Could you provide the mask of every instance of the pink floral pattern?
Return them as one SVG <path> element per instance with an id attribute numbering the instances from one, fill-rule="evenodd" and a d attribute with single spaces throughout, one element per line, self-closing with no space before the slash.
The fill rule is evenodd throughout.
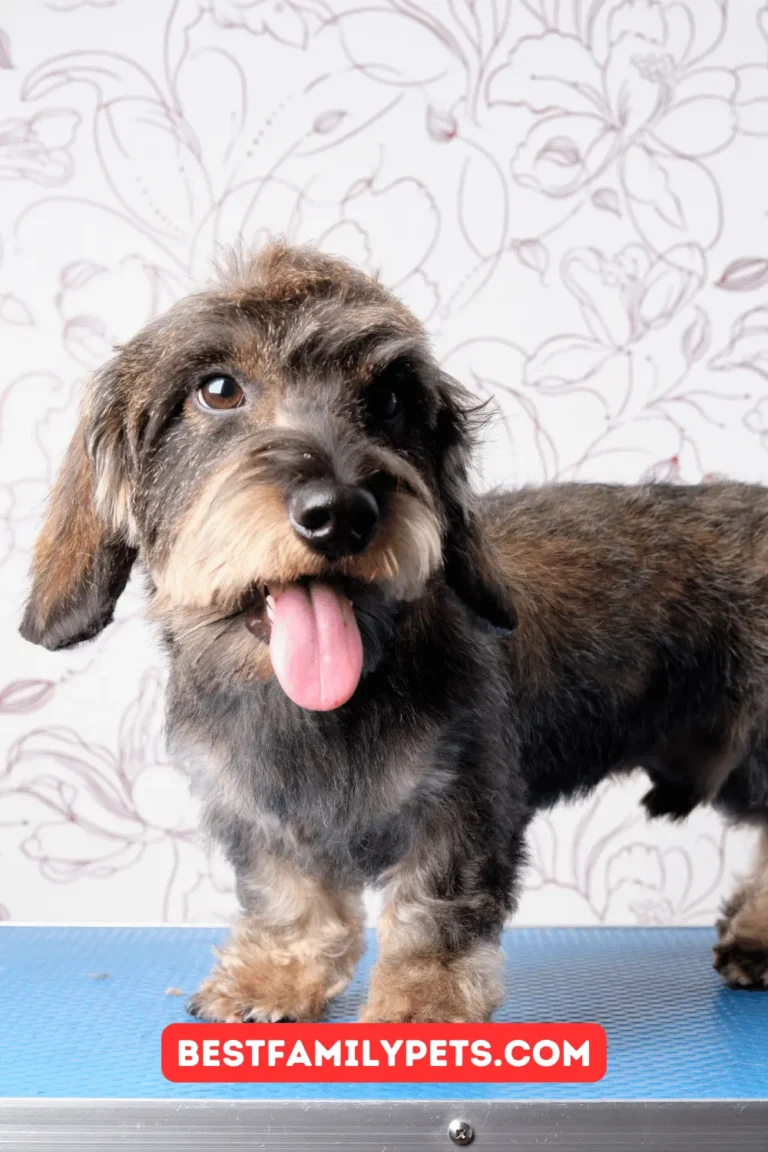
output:
<path id="1" fill-rule="evenodd" d="M 157 671 L 148 671 L 141 679 L 138 697 L 130 703 L 121 720 L 114 752 L 97 744 L 86 742 L 76 730 L 66 727 L 36 728 L 11 745 L 0 781 L 0 799 L 9 812 L 20 806 L 28 814 L 27 829 L 18 846 L 22 856 L 36 865 L 42 878 L 56 885 L 91 879 L 115 881 L 122 873 L 131 871 L 148 853 L 163 859 L 161 906 L 162 919 L 187 920 L 192 901 L 200 901 L 203 889 L 209 888 L 217 898 L 231 894 L 231 885 L 210 851 L 206 851 L 197 835 L 198 811 L 184 776 L 167 762 L 164 747 L 162 682 Z M 28 691 L 38 708 L 45 703 L 39 690 L 36 698 Z"/>
<path id="2" fill-rule="evenodd" d="M 593 6 L 593 21 L 569 31 L 548 29 L 519 41 L 506 62 L 489 80 L 489 100 L 526 107 L 533 115 L 531 125 L 512 158 L 513 174 L 521 183 L 553 197 L 568 197 L 590 184 L 614 166 L 623 198 L 639 236 L 659 250 L 684 237 L 709 249 L 718 239 L 723 220 L 718 185 L 702 160 L 726 149 L 738 130 L 734 103 L 738 78 L 731 69 L 701 66 L 725 31 L 725 9 L 715 14 L 709 4 L 703 19 L 684 6 L 644 0 Z"/>
<path id="3" fill-rule="evenodd" d="M 74 141 L 80 122 L 78 113 L 70 109 L 62 108 L 42 111 L 28 119 L 14 118 L 0 122 L 0 179 L 27 179 L 41 185 L 63 185 L 72 175 L 73 161 L 70 149 Z"/>
<path id="4" fill-rule="evenodd" d="M 294 3 L 289 0 L 210 0 L 208 8 L 217 24 L 224 28 L 243 28 L 257 35 L 266 34 L 285 44 L 306 48 L 309 36 L 310 19 L 321 12 L 321 8 L 313 9 L 311 5 Z"/>
<path id="5" fill-rule="evenodd" d="M 232 877 L 198 838 L 195 804 L 163 752 L 160 654 L 141 618 L 141 588 L 129 587 L 114 626 L 87 648 L 54 655 L 22 643 L 16 632 L 29 555 L 45 495 L 73 425 L 79 381 L 135 329 L 206 278 L 223 244 L 255 244 L 274 231 L 346 255 L 390 283 L 428 323 L 443 361 L 498 412 L 480 467 L 485 484 L 567 479 L 692 481 L 722 473 L 764 482 L 768 475 L 768 201 L 761 173 L 768 171 L 768 7 L 763 0 L 586 0 L 574 5 L 535 0 L 131 0 L 29 0 L 4 7 L 0 39 L 0 186 L 0 322 L 4 369 L 0 390 L 0 611 L 3 663 L 0 669 L 0 918 L 68 920 L 218 920 L 233 908 Z M 684 829 L 645 823 L 637 806 L 640 777 L 536 821 L 522 919 L 528 922 L 708 923 L 749 850 L 750 838 L 702 810 Z"/>

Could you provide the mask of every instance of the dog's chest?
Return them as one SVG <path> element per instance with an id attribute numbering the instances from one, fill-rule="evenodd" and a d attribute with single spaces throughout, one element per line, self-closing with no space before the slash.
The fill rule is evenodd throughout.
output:
<path id="1" fill-rule="evenodd" d="M 368 875 L 374 876 L 401 856 L 413 834 L 422 801 L 445 775 L 436 766 L 434 733 L 415 733 L 393 728 L 384 733 L 375 725 L 318 724 L 298 726 L 264 725 L 230 739 L 225 756 L 219 755 L 209 781 L 225 806 L 265 830 L 281 834 L 341 863 L 352 864 Z"/>
<path id="2" fill-rule="evenodd" d="M 287 740 L 276 735 L 260 741 L 254 750 L 253 769 L 247 784 L 257 802 L 288 819 L 298 816 L 303 822 L 321 819 L 339 827 L 351 822 L 357 824 L 399 812 L 409 800 L 427 768 L 430 750 L 420 742 L 399 740 L 371 741 L 360 733 L 343 737 Z"/>
<path id="3" fill-rule="evenodd" d="M 340 865 L 352 866 L 373 876 L 403 853 L 431 796 L 448 784 L 452 774 L 441 739 L 442 725 L 439 718 L 428 718 L 394 694 L 364 694 L 350 707 L 323 714 L 305 712 L 289 705 L 271 681 L 258 693 L 172 693 L 169 719 L 175 760 L 193 778 L 208 815 L 219 813 L 213 822 L 214 834 L 227 834 L 222 822 L 237 823 L 261 840 L 265 836 L 305 846 L 309 853 L 320 853 Z"/>

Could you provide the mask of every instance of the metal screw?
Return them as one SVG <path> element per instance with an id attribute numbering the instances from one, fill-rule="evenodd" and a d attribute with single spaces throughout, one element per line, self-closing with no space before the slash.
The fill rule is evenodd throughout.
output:
<path id="1" fill-rule="evenodd" d="M 474 1141 L 475 1133 L 473 1128 L 467 1121 L 459 1119 L 454 1119 L 449 1126 L 448 1133 L 452 1142 L 456 1145 L 464 1147 L 470 1145 Z"/>

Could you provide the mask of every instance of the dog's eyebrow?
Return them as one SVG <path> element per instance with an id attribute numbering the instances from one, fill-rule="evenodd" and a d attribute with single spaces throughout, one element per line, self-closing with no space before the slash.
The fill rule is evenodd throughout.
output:
<path id="1" fill-rule="evenodd" d="M 192 339 L 180 349 L 174 350 L 177 354 L 172 365 L 176 370 L 181 382 L 185 374 L 209 370 L 223 369 L 232 365 L 235 351 L 232 341 L 207 339 L 197 344 Z"/>
<path id="2" fill-rule="evenodd" d="M 375 343 L 367 350 L 366 361 L 375 372 L 380 372 L 396 365 L 404 370 L 416 372 L 423 366 L 425 358 L 425 350 L 422 343 L 411 338 L 393 338 Z"/>
<path id="3" fill-rule="evenodd" d="M 287 365 L 294 368 L 310 364 L 314 367 L 323 362 L 338 364 L 340 359 L 364 361 L 374 367 L 401 356 L 423 352 L 423 334 L 415 322 L 411 332 L 397 324 L 394 316 L 380 307 L 340 307 L 337 302 L 330 306 L 319 307 L 293 325 L 286 334 L 283 346 L 283 354 Z"/>

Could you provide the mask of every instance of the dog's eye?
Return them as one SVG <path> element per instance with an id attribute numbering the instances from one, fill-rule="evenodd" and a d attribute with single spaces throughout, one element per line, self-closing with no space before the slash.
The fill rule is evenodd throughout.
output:
<path id="1" fill-rule="evenodd" d="M 372 389 L 365 401 L 369 416 L 375 424 L 390 424 L 399 415 L 402 404 L 401 398 L 397 391 L 389 387 Z"/>
<path id="2" fill-rule="evenodd" d="M 198 390 L 198 395 L 201 405 L 205 408 L 213 410 L 227 410 L 239 407 L 244 401 L 244 393 L 242 388 L 232 377 L 225 375 L 219 375 L 210 378 L 201 385 Z"/>

